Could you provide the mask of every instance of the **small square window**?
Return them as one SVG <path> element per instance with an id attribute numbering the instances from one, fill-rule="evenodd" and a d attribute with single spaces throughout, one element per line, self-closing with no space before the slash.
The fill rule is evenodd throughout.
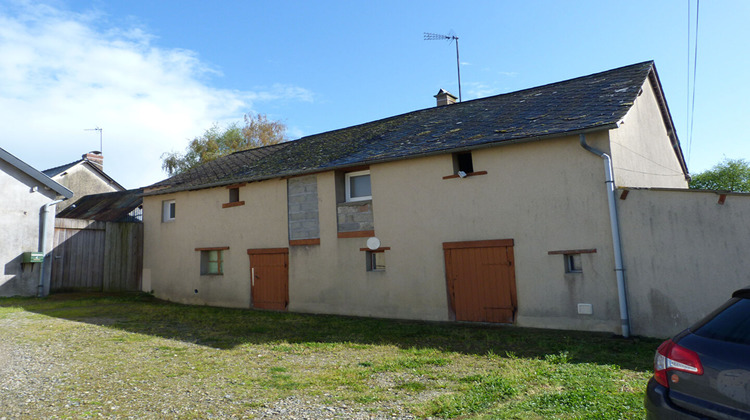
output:
<path id="1" fill-rule="evenodd" d="M 223 274 L 223 250 L 202 250 L 201 253 L 201 263 L 200 267 L 201 271 L 201 275 L 219 275 Z"/>
<path id="2" fill-rule="evenodd" d="M 175 200 L 167 200 L 162 202 L 162 221 L 165 222 L 174 221 L 175 217 L 176 205 Z"/>
<path id="3" fill-rule="evenodd" d="M 459 174 L 459 172 L 463 172 L 465 174 L 469 174 L 474 172 L 472 156 L 471 152 L 462 152 L 460 153 L 454 153 L 453 156 L 454 170 L 454 174 Z"/>
<path id="4" fill-rule="evenodd" d="M 345 174 L 345 184 L 346 200 L 347 202 L 356 201 L 368 200 L 372 198 L 371 192 L 370 171 L 366 169 L 366 171 L 351 172 Z"/>
<path id="5" fill-rule="evenodd" d="M 385 256 L 385 252 L 381 251 L 366 251 L 367 265 L 367 271 L 385 271 L 386 267 Z"/>
<path id="6" fill-rule="evenodd" d="M 581 254 L 564 254 L 565 262 L 565 273 L 582 273 Z"/>
<path id="7" fill-rule="evenodd" d="M 229 191 L 229 203 L 235 203 L 240 201 L 239 198 L 240 196 L 238 187 L 234 188 L 230 188 Z"/>

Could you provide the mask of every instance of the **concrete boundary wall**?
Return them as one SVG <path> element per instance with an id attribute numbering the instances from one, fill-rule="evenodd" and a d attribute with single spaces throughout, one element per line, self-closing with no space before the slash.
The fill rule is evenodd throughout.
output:
<path id="1" fill-rule="evenodd" d="M 658 337 L 668 337 L 690 326 L 728 299 L 734 290 L 750 285 L 750 194 L 723 194 L 709 191 L 664 189 L 629 189 L 626 198 L 617 200 L 625 265 L 632 330 L 635 335 Z"/>

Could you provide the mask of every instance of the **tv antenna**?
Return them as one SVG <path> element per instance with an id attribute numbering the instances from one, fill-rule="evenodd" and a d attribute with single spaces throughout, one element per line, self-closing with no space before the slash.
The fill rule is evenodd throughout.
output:
<path id="1" fill-rule="evenodd" d="M 450 42 L 454 40 L 456 45 L 457 69 L 458 78 L 459 98 L 459 102 L 461 102 L 461 86 L 460 69 L 459 50 L 459 46 L 458 42 L 459 38 L 454 34 L 447 35 L 431 33 L 424 32 L 424 40 L 447 40 Z"/>
<path id="2" fill-rule="evenodd" d="M 102 134 L 103 130 L 103 129 L 97 126 L 98 127 L 96 127 L 92 129 L 84 129 L 84 131 L 99 131 L 100 137 L 100 145 L 99 152 L 103 154 Z"/>

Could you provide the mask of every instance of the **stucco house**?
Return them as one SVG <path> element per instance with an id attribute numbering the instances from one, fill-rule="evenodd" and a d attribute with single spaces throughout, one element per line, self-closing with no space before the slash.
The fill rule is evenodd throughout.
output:
<path id="1" fill-rule="evenodd" d="M 49 256 L 54 230 L 55 206 L 63 200 L 69 199 L 74 195 L 71 191 L 0 147 L 0 190 L 4 194 L 0 204 L 0 260 L 3 270 L 0 274 L 0 296 L 26 296 L 45 295 L 49 287 Z"/>
<path id="2" fill-rule="evenodd" d="M 80 198 L 88 195 L 119 191 L 123 191 L 126 189 L 103 171 L 103 155 L 97 151 L 93 151 L 82 155 L 81 159 L 75 161 L 67 164 L 52 168 L 43 171 L 43 173 L 51 178 L 58 183 L 73 191 L 74 195 L 72 199 L 60 204 L 57 209 L 58 213 L 74 203 Z"/>
<path id="3" fill-rule="evenodd" d="M 437 94 L 438 106 L 267 147 L 235 153 L 145 188 L 143 205 L 145 226 L 143 288 L 159 297 L 181 303 L 421 320 L 513 323 L 520 326 L 609 331 L 621 334 L 658 335 L 686 319 L 693 319 L 717 304 L 713 301 L 683 309 L 668 289 L 694 280 L 681 278 L 677 270 L 662 276 L 661 268 L 635 267 L 640 278 L 634 280 L 627 270 L 645 260 L 658 267 L 663 245 L 650 239 L 660 229 L 665 229 L 659 240 L 669 243 L 683 226 L 653 224 L 641 217 L 660 217 L 662 202 L 680 209 L 679 198 L 652 199 L 687 192 L 689 174 L 654 64 L 650 61 L 511 93 L 457 103 L 444 90 Z M 742 214 L 747 197 L 732 197 L 733 213 Z M 677 267 L 685 262 L 676 251 L 664 260 Z M 707 205 L 716 206 L 712 192 L 703 192 Z M 618 207 L 626 206 L 627 221 L 619 221 Z M 702 293 L 725 300 L 724 290 Z M 621 223 L 627 223 L 631 231 L 620 233 Z"/>

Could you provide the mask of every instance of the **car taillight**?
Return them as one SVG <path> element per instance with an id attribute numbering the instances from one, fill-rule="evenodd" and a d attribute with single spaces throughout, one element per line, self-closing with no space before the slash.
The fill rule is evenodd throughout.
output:
<path id="1" fill-rule="evenodd" d="M 668 371 L 672 370 L 685 372 L 697 375 L 703 375 L 703 368 L 697 353 L 693 351 L 680 346 L 670 339 L 662 343 L 657 349 L 654 360 L 654 377 L 657 382 L 666 387 L 669 387 L 668 376 Z"/>

